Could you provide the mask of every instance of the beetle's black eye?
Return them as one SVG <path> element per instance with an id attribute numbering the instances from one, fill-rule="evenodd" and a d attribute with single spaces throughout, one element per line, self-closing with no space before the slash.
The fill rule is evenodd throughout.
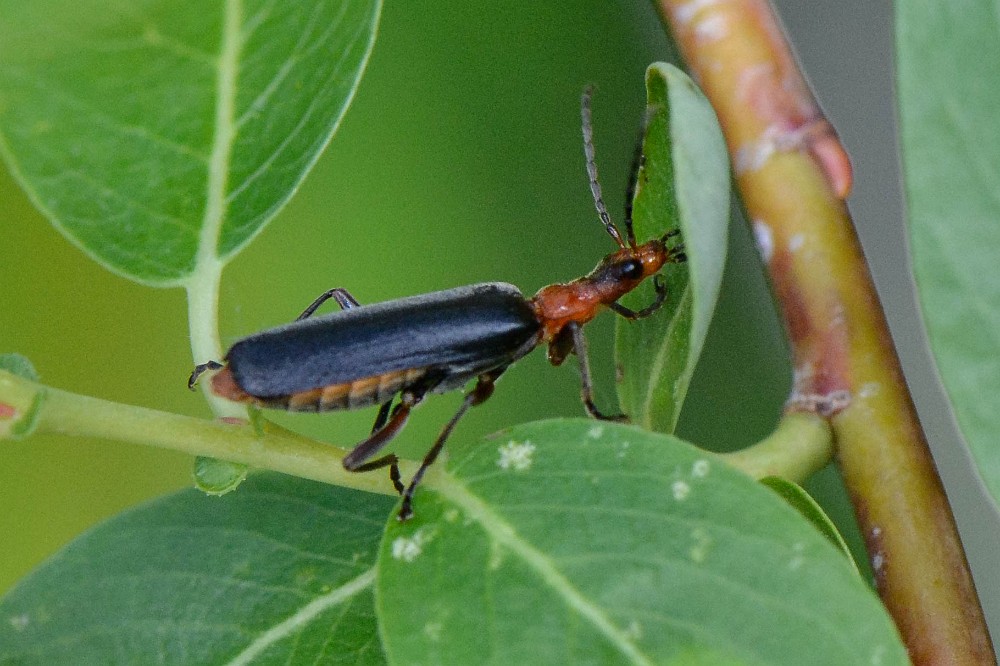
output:
<path id="1" fill-rule="evenodd" d="M 643 274 L 643 269 L 641 263 L 637 260 L 627 260 L 621 264 L 621 274 L 624 279 L 634 280 L 642 278 Z"/>

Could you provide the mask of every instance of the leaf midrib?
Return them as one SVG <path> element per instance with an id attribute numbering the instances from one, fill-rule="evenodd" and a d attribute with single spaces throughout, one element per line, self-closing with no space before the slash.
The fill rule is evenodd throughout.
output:
<path id="1" fill-rule="evenodd" d="M 588 622 L 626 657 L 630 663 L 646 666 L 653 666 L 654 660 L 643 653 L 620 627 L 616 626 L 603 610 L 587 599 L 555 565 L 548 557 L 522 538 L 510 524 L 466 488 L 457 478 L 449 477 L 434 485 L 434 489 L 465 511 L 468 517 L 479 523 L 495 542 L 500 544 L 516 555 L 572 609 Z"/>
<path id="2" fill-rule="evenodd" d="M 228 662 L 226 666 L 240 666 L 251 663 L 259 655 L 276 643 L 308 626 L 311 621 L 329 608 L 345 601 L 374 585 L 376 569 L 374 567 L 324 595 L 318 597 L 284 620 L 261 634 L 241 652 Z"/>
<path id="3" fill-rule="evenodd" d="M 693 288 L 689 279 L 678 302 L 678 305 L 665 333 L 660 339 L 660 344 L 652 358 L 648 372 L 642 407 L 640 411 L 643 426 L 654 430 L 652 412 L 654 399 L 663 370 L 671 351 L 671 342 L 676 330 L 678 322 L 683 314 L 683 309 L 692 298 Z M 693 371 L 692 362 L 689 354 L 682 374 L 676 378 L 674 388 Z M 676 390 L 674 391 L 671 418 L 670 431 L 676 426 L 678 415 Z"/>
<path id="4" fill-rule="evenodd" d="M 236 129 L 235 103 L 237 87 L 238 64 L 241 47 L 240 31 L 243 17 L 242 0 L 226 0 L 224 7 L 223 31 L 221 36 L 219 56 L 217 60 L 216 93 L 213 139 L 208 165 L 205 211 L 202 222 L 195 271 L 219 271 L 221 263 L 217 255 L 220 233 L 226 214 L 226 191 Z"/>

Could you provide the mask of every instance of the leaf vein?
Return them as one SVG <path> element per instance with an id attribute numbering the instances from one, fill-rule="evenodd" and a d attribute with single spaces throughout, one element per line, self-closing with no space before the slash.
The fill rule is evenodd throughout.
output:
<path id="1" fill-rule="evenodd" d="M 451 483 L 441 484 L 436 490 L 464 509 L 467 515 L 479 523 L 491 538 L 522 558 L 525 564 L 535 571 L 542 581 L 561 597 L 567 607 L 586 620 L 632 663 L 653 666 L 654 660 L 642 652 L 627 632 L 614 624 L 604 611 L 582 594 L 562 572 L 557 569 L 552 561 L 520 536 L 513 527 L 461 484 L 456 478 Z"/>
<path id="2" fill-rule="evenodd" d="M 669 355 L 672 349 L 671 342 L 679 322 L 683 317 L 683 309 L 690 303 L 692 296 L 692 288 L 689 280 L 680 299 L 665 333 L 660 339 L 660 344 L 652 357 L 647 375 L 647 385 L 645 390 L 643 403 L 640 415 L 643 425 L 652 427 L 652 405 L 654 396 Z M 671 415 L 672 425 L 676 424 L 678 415 L 676 407 L 677 399 L 676 393 L 673 397 L 674 406 Z M 691 372 L 687 363 L 679 380 Z"/>
<path id="3" fill-rule="evenodd" d="M 322 613 L 332 607 L 345 602 L 374 585 L 376 569 L 372 568 L 352 580 L 322 596 L 318 597 L 284 620 L 263 633 L 253 641 L 239 654 L 227 663 L 231 666 L 240 666 L 248 664 L 272 645 L 292 634 L 301 630 Z"/>

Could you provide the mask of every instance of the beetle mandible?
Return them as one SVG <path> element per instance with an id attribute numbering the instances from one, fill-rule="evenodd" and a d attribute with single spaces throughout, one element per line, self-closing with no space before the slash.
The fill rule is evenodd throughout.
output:
<path id="1" fill-rule="evenodd" d="M 528 300 L 513 284 L 484 283 L 363 306 L 343 288 L 332 289 L 319 296 L 295 321 L 238 340 L 227 353 L 224 365 L 213 360 L 196 366 L 189 380 L 190 388 L 206 370 L 220 370 L 212 378 L 212 391 L 221 397 L 262 407 L 298 411 L 323 411 L 380 405 L 370 436 L 356 445 L 343 459 L 345 469 L 357 473 L 389 466 L 391 483 L 402 496 L 399 520 L 411 517 L 413 492 L 466 410 L 489 398 L 500 375 L 513 363 L 541 344 L 548 344 L 548 360 L 559 366 L 571 352 L 578 356 L 581 375 L 581 396 L 587 412 L 594 418 L 619 420 L 622 416 L 602 414 L 595 406 L 583 327 L 603 305 L 630 321 L 645 317 L 662 307 L 667 291 L 658 271 L 666 264 L 686 261 L 682 243 L 668 244 L 676 230 L 638 246 L 631 221 L 631 205 L 640 157 L 638 153 L 628 185 L 624 235 L 613 223 L 602 197 L 595 160 L 590 105 L 592 90 L 589 86 L 582 95 L 581 110 L 585 157 L 591 190 L 602 225 L 618 246 L 587 275 L 568 283 L 545 286 Z M 412 409 L 427 395 L 460 388 L 473 379 L 477 381 L 434 442 L 408 485 L 403 485 L 395 453 L 372 459 L 403 428 Z M 641 311 L 628 309 L 617 301 L 650 276 L 654 276 L 655 300 Z M 342 310 L 322 316 L 311 317 L 317 308 L 333 298 Z"/>

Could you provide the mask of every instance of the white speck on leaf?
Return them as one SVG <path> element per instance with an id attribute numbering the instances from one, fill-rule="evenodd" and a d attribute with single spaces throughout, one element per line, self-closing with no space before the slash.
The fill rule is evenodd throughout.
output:
<path id="1" fill-rule="evenodd" d="M 682 501 L 686 499 L 690 493 L 691 487 L 686 481 L 676 480 L 671 485 L 671 489 L 674 499 L 678 501 Z"/>
<path id="2" fill-rule="evenodd" d="M 689 556 L 693 562 L 702 563 L 706 558 L 712 541 L 704 529 L 698 527 L 692 531 L 691 536 L 693 543 L 689 550 Z"/>
<path id="3" fill-rule="evenodd" d="M 498 448 L 499 456 L 497 464 L 501 469 L 505 470 L 524 471 L 530 468 L 533 462 L 532 457 L 536 447 L 528 441 L 521 443 L 512 441 Z"/>
<path id="4" fill-rule="evenodd" d="M 502 566 L 505 556 L 505 552 L 502 546 L 495 541 L 493 541 L 491 546 L 490 555 L 488 562 L 488 569 L 491 571 L 496 571 Z"/>
<path id="5" fill-rule="evenodd" d="M 710 468 L 710 464 L 708 460 L 704 459 L 699 459 L 693 463 L 691 471 L 692 477 L 699 478 L 703 478 L 708 475 Z"/>
<path id="6" fill-rule="evenodd" d="M 805 561 L 805 558 L 803 557 L 804 545 L 802 542 L 795 542 L 792 546 L 793 555 L 789 561 L 788 566 L 789 570 L 795 571 L 801 568 Z"/>
<path id="7" fill-rule="evenodd" d="M 627 639 L 634 641 L 639 641 L 643 635 L 642 625 L 637 620 L 632 620 L 625 629 L 624 633 Z"/>
<path id="8" fill-rule="evenodd" d="M 604 427 L 600 425 L 593 425 L 589 430 L 587 434 L 589 438 L 594 439 L 600 439 L 604 432 Z"/>
<path id="9" fill-rule="evenodd" d="M 440 639 L 443 626 L 441 622 L 426 622 L 423 628 L 423 632 L 431 642 L 438 642 Z"/>
<path id="10" fill-rule="evenodd" d="M 9 622 L 12 628 L 16 631 L 22 631 L 26 629 L 30 623 L 30 617 L 27 613 L 19 615 L 13 616 L 9 618 Z"/>
<path id="11" fill-rule="evenodd" d="M 425 528 L 422 528 L 410 537 L 397 537 L 393 542 L 391 548 L 392 557 L 403 562 L 413 562 L 422 552 L 423 548 L 431 539 L 433 535 Z"/>

